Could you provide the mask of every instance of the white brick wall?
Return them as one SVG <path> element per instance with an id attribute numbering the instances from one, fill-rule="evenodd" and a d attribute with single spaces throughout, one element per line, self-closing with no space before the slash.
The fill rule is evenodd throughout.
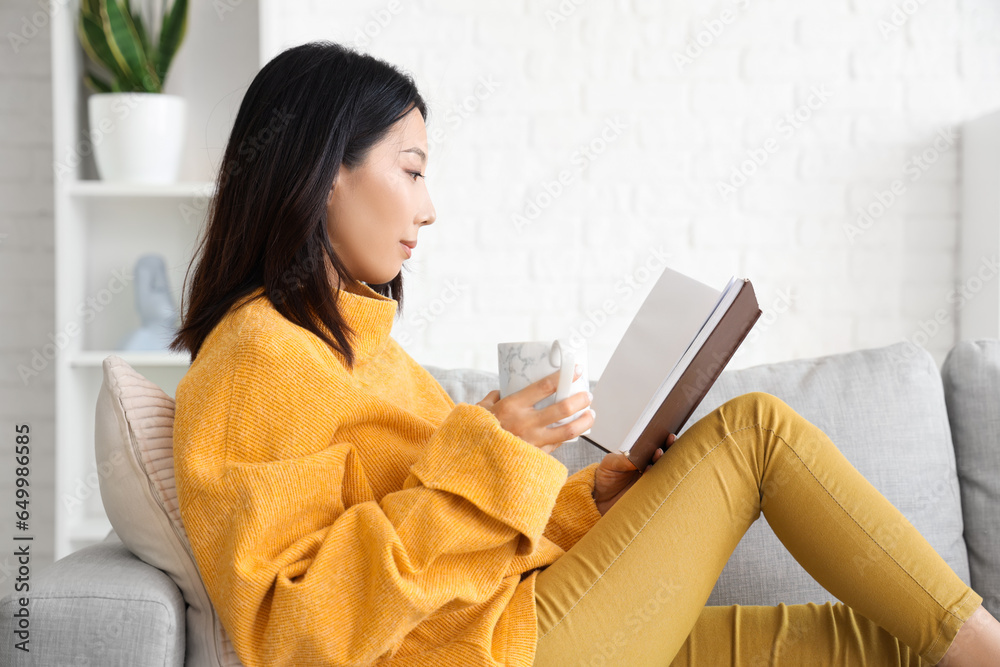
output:
<path id="1" fill-rule="evenodd" d="M 30 577 L 39 574 L 52 561 L 53 545 L 51 532 L 54 521 L 54 390 L 51 373 L 26 387 L 16 374 L 17 365 L 26 361 L 31 350 L 54 329 L 52 126 L 50 35 L 46 15 L 38 3 L 22 0 L 8 0 L 0 6 L 0 143 L 0 342 L 0 449 L 4 458 L 0 464 L 0 502 L 3 508 L 0 523 L 0 596 L 12 591 L 18 567 L 13 556 L 14 511 L 13 458 L 15 424 L 29 424 L 32 438 L 31 465 L 30 532 L 34 537 Z M 10 33 L 27 36 L 26 43 L 10 39 Z M 45 23 L 33 33 L 30 26 L 43 19 Z"/>
<path id="2" fill-rule="evenodd" d="M 774 311 L 732 361 L 730 368 L 913 340 L 921 325 L 943 306 L 949 321 L 924 344 L 940 363 L 955 340 L 955 310 L 946 297 L 955 284 L 958 221 L 958 143 L 936 153 L 934 163 L 915 173 L 913 160 L 932 147 L 936 134 L 1000 105 L 1000 8 L 989 0 L 837 0 L 826 4 L 755 0 L 713 2 L 647 0 L 456 3 L 439 0 L 381 0 L 343 5 L 292 0 L 293 11 L 281 18 L 269 55 L 311 38 L 354 43 L 360 28 L 366 50 L 413 72 L 431 108 L 428 130 L 442 129 L 446 140 L 432 147 L 428 182 L 439 215 L 437 224 L 423 231 L 408 277 L 407 307 L 415 311 L 439 296 L 447 279 L 458 278 L 469 288 L 419 329 L 404 320 L 395 331 L 413 356 L 426 363 L 494 369 L 496 341 L 566 335 L 607 298 L 618 298 L 621 306 L 590 340 L 592 373 L 599 374 L 647 288 L 625 300 L 611 286 L 645 260 L 652 246 L 663 246 L 671 265 L 720 288 L 731 273 L 752 278 L 762 307 Z M 614 116 L 628 125 L 581 173 L 571 157 Z M 501 85 L 455 128 L 443 114 L 471 92 L 479 77 L 494 77 Z M 846 230 L 897 180 L 903 193 L 852 238 Z M 532 201 L 548 203 L 520 234 L 511 219 Z M 551 203 L 544 192 L 564 168 L 573 176 Z M 719 184 L 738 182 L 741 164 L 749 175 L 723 198 Z"/>
<path id="3" fill-rule="evenodd" d="M 662 253 L 673 267 L 721 288 L 732 272 L 753 279 L 765 316 L 730 368 L 909 341 L 943 307 L 948 321 L 925 345 L 940 362 L 955 340 L 955 310 L 946 295 L 963 276 L 955 276 L 958 221 L 958 144 L 939 153 L 933 165 L 912 179 L 913 160 L 932 147 L 937 133 L 1000 105 L 1000 8 L 990 0 L 834 0 L 830 4 L 748 0 L 707 3 L 690 0 L 544 1 L 376 0 L 350 3 L 286 0 L 269 32 L 268 54 L 312 38 L 354 42 L 360 28 L 369 51 L 413 72 L 430 107 L 431 161 L 428 182 L 440 217 L 423 234 L 409 270 L 405 315 L 393 333 L 416 359 L 428 364 L 496 369 L 495 343 L 588 331 L 593 377 L 597 377 L 651 283 L 643 267 Z M 51 489 L 52 385 L 39 381 L 26 391 L 12 371 L 53 327 L 50 54 L 47 26 L 15 54 L 7 38 L 0 50 L 0 258 L 0 425 L 9 435 L 14 423 L 27 420 L 36 432 L 40 521 L 53 514 L 44 492 Z M 852 240 L 844 231 L 897 180 L 906 190 Z M 46 3 L 10 0 L 0 10 L 2 34 L 15 32 Z M 767 159 L 724 199 L 718 187 L 763 149 Z M 542 210 L 519 232 L 512 219 L 533 203 Z M 563 170 L 570 172 L 558 197 L 546 193 Z M 617 117 L 625 127 L 602 142 L 601 131 Z M 476 99 L 477 84 L 492 77 L 497 90 Z M 808 106 L 814 89 L 826 86 L 830 99 Z M 9 479 L 0 479 L 0 499 L 11 498 Z M 0 537 L 9 545 L 9 522 L 1 522 Z M 0 556 L 0 578 L 8 589 L 4 557 Z M 43 564 L 50 545 L 40 544 L 38 564 Z M 609 315 L 602 305 L 610 298 L 617 308 Z M 690 46 L 690 63 L 677 62 Z"/>

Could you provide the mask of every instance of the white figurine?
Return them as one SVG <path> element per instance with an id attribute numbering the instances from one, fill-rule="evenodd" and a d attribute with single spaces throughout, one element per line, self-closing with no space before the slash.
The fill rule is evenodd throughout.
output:
<path id="1" fill-rule="evenodd" d="M 168 283 L 164 258 L 158 254 L 145 254 L 137 260 L 134 271 L 135 303 L 142 325 L 124 338 L 119 346 L 120 350 L 166 351 L 170 342 L 176 333 L 175 323 L 178 315 Z"/>

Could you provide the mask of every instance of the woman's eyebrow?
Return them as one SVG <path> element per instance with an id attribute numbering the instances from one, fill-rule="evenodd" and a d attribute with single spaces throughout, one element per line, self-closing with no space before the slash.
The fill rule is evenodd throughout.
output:
<path id="1" fill-rule="evenodd" d="M 401 150 L 401 152 L 410 152 L 418 155 L 421 159 L 422 163 L 426 163 L 427 157 L 424 151 L 418 147 L 412 147 L 407 149 Z"/>

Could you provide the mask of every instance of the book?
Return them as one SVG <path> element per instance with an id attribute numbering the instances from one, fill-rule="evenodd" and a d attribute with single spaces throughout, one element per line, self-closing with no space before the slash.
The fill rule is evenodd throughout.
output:
<path id="1" fill-rule="evenodd" d="M 579 437 L 609 453 L 620 450 L 641 471 L 650 463 L 657 448 L 664 447 L 668 433 L 677 434 L 700 403 L 762 313 L 750 280 L 733 276 L 722 292 L 666 266 L 630 323 L 593 390 L 592 407 L 598 416 L 588 433 Z"/>

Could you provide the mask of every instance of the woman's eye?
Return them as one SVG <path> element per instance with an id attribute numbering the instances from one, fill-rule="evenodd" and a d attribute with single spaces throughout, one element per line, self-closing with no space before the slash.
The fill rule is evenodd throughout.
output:
<path id="1" fill-rule="evenodd" d="M 414 177 L 414 182 L 416 179 L 416 177 L 424 177 L 424 174 L 420 172 L 416 172 L 410 171 L 409 174 Z"/>

